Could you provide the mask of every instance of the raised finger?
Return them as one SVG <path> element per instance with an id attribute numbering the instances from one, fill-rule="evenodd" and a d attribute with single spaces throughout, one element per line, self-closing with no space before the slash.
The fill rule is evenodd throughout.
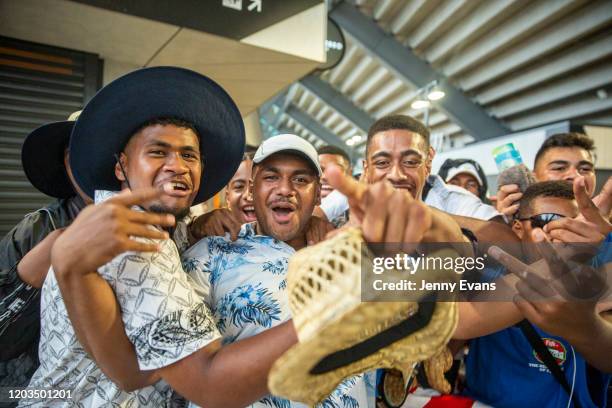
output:
<path id="1" fill-rule="evenodd" d="M 607 180 L 600 192 L 597 196 L 593 201 L 598 201 L 595 203 L 598 208 L 600 212 L 604 217 L 608 217 L 612 209 L 612 175 Z"/>
<path id="2" fill-rule="evenodd" d="M 326 167 L 325 175 L 329 184 L 337 190 L 346 196 L 349 200 L 353 200 L 360 203 L 366 190 L 366 186 L 358 182 L 344 172 L 339 166 L 333 164 Z"/>
<path id="3" fill-rule="evenodd" d="M 508 185 L 504 185 L 499 188 L 499 191 L 505 194 L 506 195 L 514 193 L 520 192 L 519 186 L 516 184 L 506 184 Z"/>
<path id="4" fill-rule="evenodd" d="M 517 192 L 517 193 L 510 194 L 502 201 L 505 206 L 509 206 L 511 205 L 522 198 L 523 194 L 521 192 Z"/>
<path id="5" fill-rule="evenodd" d="M 154 239 L 169 239 L 169 235 L 168 232 L 142 224 L 132 223 L 126 225 L 122 232 L 129 236 Z"/>
<path id="6" fill-rule="evenodd" d="M 529 267 L 518 259 L 506 252 L 502 249 L 497 246 L 493 245 L 488 250 L 488 254 L 500 263 L 505 266 L 508 270 L 516 275 L 521 279 L 525 277 L 529 268 Z"/>
<path id="7" fill-rule="evenodd" d="M 597 207 L 590 198 L 587 192 L 586 187 L 584 176 L 580 176 L 575 179 L 573 183 L 573 189 L 576 201 L 578 205 L 580 213 L 583 215 L 586 220 L 591 221 L 595 221 L 601 218 L 601 215 Z"/>
<path id="8" fill-rule="evenodd" d="M 576 234 L 584 237 L 588 237 L 592 235 L 594 231 L 597 232 L 597 226 L 590 222 L 583 219 L 578 220 L 566 217 L 551 222 L 544 226 L 543 231 L 550 235 L 553 230 L 565 230 L 570 231 Z"/>
<path id="9" fill-rule="evenodd" d="M 540 300 L 544 298 L 550 298 L 554 296 L 556 292 L 551 286 L 550 282 L 544 279 L 532 272 L 527 272 L 524 278 L 522 278 L 517 284 L 517 289 L 522 296 L 531 301 Z"/>
<path id="10" fill-rule="evenodd" d="M 593 237 L 586 236 L 581 234 L 578 234 L 570 230 L 564 229 L 554 229 L 549 231 L 549 235 L 553 243 L 557 242 L 570 243 L 586 243 L 593 242 Z M 597 241 L 603 240 L 603 235 L 601 235 L 601 239 Z"/>
<path id="11" fill-rule="evenodd" d="M 384 233 L 386 228 L 388 213 L 388 209 L 386 203 L 386 199 L 389 195 L 385 195 L 386 187 L 383 183 L 377 183 L 370 186 L 364 197 L 365 207 L 366 205 L 362 226 L 363 235 L 367 242 L 376 243 L 383 242 L 385 237 Z"/>
<path id="12" fill-rule="evenodd" d="M 162 195 L 163 191 L 159 189 L 153 188 L 144 188 L 146 189 L 132 190 L 125 190 L 109 199 L 108 202 L 119 204 L 123 206 L 130 207 L 134 205 L 140 205 L 152 200 L 158 198 Z"/>
<path id="13" fill-rule="evenodd" d="M 122 244 L 123 252 L 129 251 L 140 252 L 159 252 L 160 248 L 158 244 L 152 243 L 143 242 L 131 239 L 128 239 Z"/>
<path id="14" fill-rule="evenodd" d="M 518 210 L 519 208 L 519 204 L 514 204 L 502 210 L 502 214 L 510 216 L 515 214 Z"/>
<path id="15" fill-rule="evenodd" d="M 407 213 L 406 202 L 403 197 L 404 192 L 399 190 L 395 190 L 387 202 L 389 217 L 385 234 L 385 242 L 388 244 L 401 244 L 403 241 L 403 236 L 406 223 Z M 392 245 L 397 252 L 398 245 Z M 391 250 L 391 246 L 389 246 L 388 250 Z"/>
<path id="16" fill-rule="evenodd" d="M 126 219 L 131 222 L 143 224 L 158 225 L 166 227 L 170 227 L 175 225 L 175 217 L 171 214 L 162 214 L 150 212 L 146 212 L 138 211 L 130 209 L 125 209 Z"/>

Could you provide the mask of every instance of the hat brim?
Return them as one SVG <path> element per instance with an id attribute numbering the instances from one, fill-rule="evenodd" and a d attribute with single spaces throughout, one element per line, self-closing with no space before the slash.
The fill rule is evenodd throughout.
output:
<path id="1" fill-rule="evenodd" d="M 27 178 L 33 186 L 44 194 L 57 198 L 66 198 L 77 195 L 69 178 L 64 163 L 64 152 L 68 146 L 71 132 L 75 122 L 71 121 L 61 121 L 43 125 L 31 132 L 24 140 L 21 155 L 22 165 Z"/>
<path id="2" fill-rule="evenodd" d="M 259 164 L 263 162 L 272 156 L 276 154 L 287 154 L 297 156 L 305 160 L 312 168 L 319 177 L 322 176 L 322 170 L 318 162 L 316 162 L 310 157 L 305 153 L 300 150 L 294 149 L 279 148 L 269 152 L 265 155 L 253 159 L 254 164 Z"/>
<path id="3" fill-rule="evenodd" d="M 363 358 L 349 364 L 322 374 L 311 374 L 321 360 L 335 352 L 353 347 L 384 330 L 399 324 L 407 318 L 416 305 L 412 302 L 363 302 L 334 322 L 327 326 L 311 339 L 294 345 L 273 364 L 268 380 L 268 386 L 272 394 L 309 404 L 315 404 L 332 392 L 344 378 L 378 368 L 411 367 L 413 363 L 431 358 L 442 350 L 451 338 L 457 323 L 457 304 L 453 302 L 436 302 L 431 319 L 425 327 Z"/>
<path id="4" fill-rule="evenodd" d="M 203 163 L 201 182 L 193 205 L 206 201 L 223 188 L 231 178 L 240 164 L 244 150 L 245 140 L 244 126 L 239 110 L 229 95 L 214 81 L 194 71 L 175 67 L 154 67 L 137 70 L 115 80 L 99 91 L 84 108 L 73 130 L 70 143 L 70 165 L 76 181 L 84 192 L 93 198 L 95 190 L 120 190 L 120 183 L 115 176 L 114 169 L 116 162 L 114 155 L 121 153 L 134 132 L 145 123 L 156 118 L 176 118 L 191 123 L 199 134 L 200 150 Z"/>
<path id="5" fill-rule="evenodd" d="M 458 169 L 454 168 L 449 171 L 445 181 L 447 182 L 447 183 L 456 176 L 460 174 L 466 174 L 470 175 L 475 178 L 477 182 L 481 187 L 483 186 L 483 182 L 480 176 L 476 170 L 461 168 Z"/>

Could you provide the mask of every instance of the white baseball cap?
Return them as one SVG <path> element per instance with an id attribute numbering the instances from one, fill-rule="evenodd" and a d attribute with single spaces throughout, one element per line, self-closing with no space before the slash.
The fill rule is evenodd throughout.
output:
<path id="1" fill-rule="evenodd" d="M 317 171 L 319 176 L 323 175 L 319 164 L 317 151 L 308 141 L 296 135 L 290 134 L 282 134 L 280 135 L 274 136 L 264 141 L 259 147 L 255 153 L 253 161 L 256 164 L 260 163 L 270 156 L 280 152 L 291 152 L 299 155 L 310 161 Z"/>
<path id="2" fill-rule="evenodd" d="M 456 167 L 449 169 L 447 176 L 445 181 L 448 182 L 457 175 L 463 173 L 472 175 L 476 179 L 480 186 L 483 186 L 483 182 L 480 175 L 478 173 L 477 169 L 470 163 L 463 163 Z"/>

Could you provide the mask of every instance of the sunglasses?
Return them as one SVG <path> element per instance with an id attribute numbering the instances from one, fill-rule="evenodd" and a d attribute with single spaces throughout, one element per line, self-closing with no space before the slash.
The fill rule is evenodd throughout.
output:
<path id="1" fill-rule="evenodd" d="M 530 220 L 532 228 L 542 228 L 549 223 L 553 221 L 558 219 L 565 218 L 565 216 L 559 214 L 553 213 L 544 213 L 536 215 L 526 218 L 519 218 L 520 221 L 525 221 Z"/>

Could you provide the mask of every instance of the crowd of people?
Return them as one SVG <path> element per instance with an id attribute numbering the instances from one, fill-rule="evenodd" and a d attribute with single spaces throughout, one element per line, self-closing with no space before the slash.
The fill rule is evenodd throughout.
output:
<path id="1" fill-rule="evenodd" d="M 533 168 L 535 182 L 525 188 L 511 184 L 499 186 L 494 207 L 488 196 L 487 178 L 479 164 L 471 159 L 446 160 L 437 175 L 431 173 L 433 155 L 428 127 L 410 116 L 392 115 L 380 118 L 369 128 L 362 174 L 353 177 L 351 156 L 333 145 L 316 150 L 308 141 L 290 133 L 271 137 L 256 147 L 246 146 L 241 115 L 226 91 L 207 77 L 181 68 L 159 67 L 134 71 L 108 84 L 77 114 L 65 121 L 45 125 L 28 135 L 23 146 L 23 167 L 30 181 L 39 190 L 58 199 L 26 217 L 0 241 L 0 387 L 70 390 L 70 399 L 24 398 L 0 403 L 9 406 L 112 406 L 299 407 L 303 404 L 270 394 L 267 381 L 273 363 L 299 340 L 292 323 L 287 284 L 288 265 L 293 254 L 349 228 L 358 228 L 366 243 L 463 243 L 471 253 L 489 253 L 497 262 L 481 279 L 506 281 L 517 291 L 513 298 L 488 302 L 469 299 L 458 302 L 458 322 L 449 346 L 458 361 L 447 375 L 452 387 L 443 396 L 432 392 L 421 375 L 405 382 L 404 406 L 468 406 L 605 407 L 612 373 L 612 301 L 604 272 L 612 259 L 612 180 L 608 180 L 596 196 L 594 142 L 583 134 L 567 133 L 548 137 L 538 151 Z M 393 406 L 381 385 L 383 368 L 347 377 L 318 406 L 325 407 L 362 407 Z M 597 279 L 598 297 L 569 301 L 550 278 L 562 270 L 573 277 L 579 289 Z M 190 215 L 190 207 L 208 200 L 222 190 L 227 205 L 198 216 Z M 569 254 L 582 257 L 582 273 L 571 269 Z M 554 244 L 588 244 L 561 253 Z M 547 295 L 555 301 L 535 302 L 533 294 Z"/>

